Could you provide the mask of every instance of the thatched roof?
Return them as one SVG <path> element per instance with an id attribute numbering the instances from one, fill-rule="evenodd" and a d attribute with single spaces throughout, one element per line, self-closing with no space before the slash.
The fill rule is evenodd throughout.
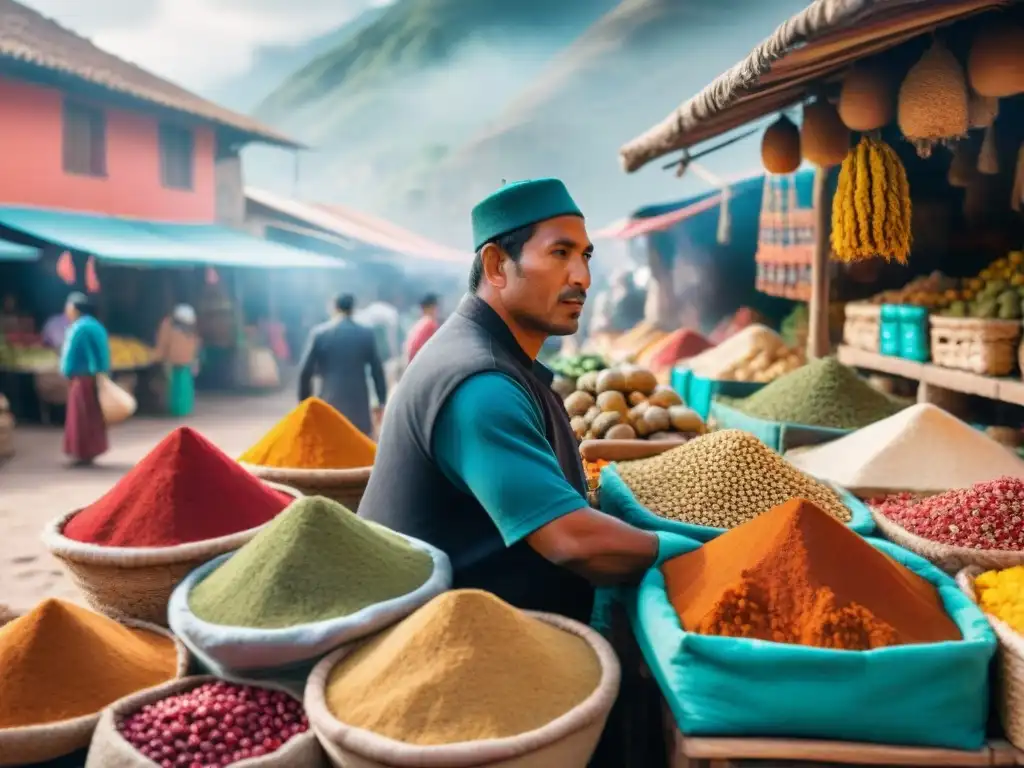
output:
<path id="1" fill-rule="evenodd" d="M 56 74 L 144 102 L 185 114 L 235 131 L 243 137 L 287 147 L 300 147 L 297 142 L 254 119 L 222 107 L 117 57 L 39 13 L 13 0 L 0 0 L 0 64 L 4 60 Z"/>
<path id="2" fill-rule="evenodd" d="M 689 147 L 802 100 L 813 85 L 836 76 L 856 60 L 879 53 L 930 30 L 980 12 L 1009 4 L 1015 0 L 817 0 L 784 23 L 744 59 L 720 76 L 658 124 L 619 149 L 622 164 L 629 173 L 668 153 Z"/>

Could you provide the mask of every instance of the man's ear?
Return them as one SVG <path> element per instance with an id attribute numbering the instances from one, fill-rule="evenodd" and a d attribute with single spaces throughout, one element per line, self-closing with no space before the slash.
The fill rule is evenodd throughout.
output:
<path id="1" fill-rule="evenodd" d="M 488 243 L 481 249 L 482 276 L 487 282 L 496 288 L 500 289 L 505 287 L 507 280 L 505 273 L 506 256 L 499 246 L 494 243 Z"/>

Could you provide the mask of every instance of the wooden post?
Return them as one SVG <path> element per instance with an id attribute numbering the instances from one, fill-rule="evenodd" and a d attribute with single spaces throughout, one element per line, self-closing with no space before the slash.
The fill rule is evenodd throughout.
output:
<path id="1" fill-rule="evenodd" d="M 815 237 L 812 255 L 811 276 L 811 293 L 809 305 L 809 323 L 807 343 L 807 353 L 808 359 L 824 357 L 830 353 L 829 314 L 830 276 L 829 272 L 830 232 L 830 204 L 827 198 L 828 169 L 816 168 L 813 183 L 813 207 L 815 223 Z"/>

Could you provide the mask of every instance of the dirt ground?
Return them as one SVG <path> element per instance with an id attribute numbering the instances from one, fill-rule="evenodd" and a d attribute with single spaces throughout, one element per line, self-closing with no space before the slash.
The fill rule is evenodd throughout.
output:
<path id="1" fill-rule="evenodd" d="M 58 562 L 51 557 L 41 544 L 40 533 L 44 524 L 62 513 L 88 504 L 101 495 L 170 431 L 181 423 L 194 427 L 230 455 L 238 455 L 295 405 L 294 394 L 290 386 L 287 391 L 264 396 L 202 396 L 193 415 L 182 423 L 170 419 L 136 418 L 113 429 L 110 435 L 111 450 L 91 468 L 69 468 L 61 450 L 62 432 L 57 427 L 17 426 L 15 434 L 16 456 L 0 466 L 0 602 L 18 610 L 26 610 L 45 597 L 54 596 L 78 600 L 78 593 Z"/>

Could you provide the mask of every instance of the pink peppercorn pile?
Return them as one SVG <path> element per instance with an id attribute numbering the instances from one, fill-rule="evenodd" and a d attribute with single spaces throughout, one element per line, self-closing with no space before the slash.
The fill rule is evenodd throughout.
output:
<path id="1" fill-rule="evenodd" d="M 121 735 L 145 756 L 164 768 L 213 768 L 272 753 L 293 737 L 308 730 L 308 722 L 300 702 L 282 692 L 218 681 L 204 684 L 190 691 L 160 700 L 121 720 L 117 726 Z"/>
<path id="2" fill-rule="evenodd" d="M 935 496 L 918 498 L 905 493 L 870 502 L 873 507 L 895 523 L 915 535 L 946 545 L 988 550 L 1019 551 L 1024 549 L 1024 480 L 1008 477 L 1003 477 L 996 480 L 977 484 L 969 488 L 951 490 Z"/>

